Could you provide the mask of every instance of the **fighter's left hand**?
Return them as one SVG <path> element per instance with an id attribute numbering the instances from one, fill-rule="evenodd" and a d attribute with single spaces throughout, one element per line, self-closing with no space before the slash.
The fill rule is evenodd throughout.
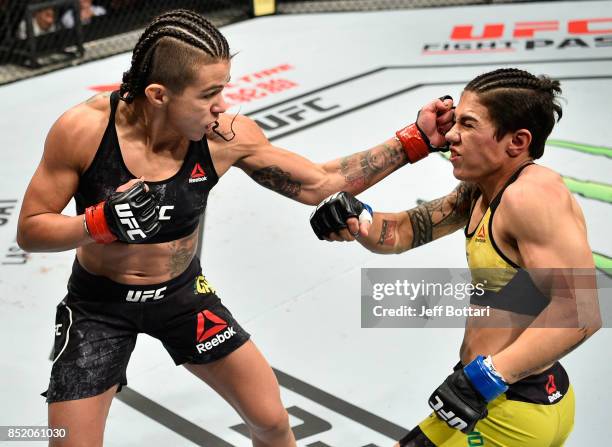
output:
<path id="1" fill-rule="evenodd" d="M 508 389 L 508 385 L 494 368 L 490 356 L 486 358 L 479 356 L 463 368 L 455 370 L 431 395 L 429 404 L 439 418 L 446 422 L 446 424 L 467 434 L 474 430 L 476 423 L 488 415 L 487 404 L 496 398 Z"/>
<path id="2" fill-rule="evenodd" d="M 320 203 L 310 217 L 310 222 L 313 230 L 319 239 L 331 241 L 354 241 L 356 237 L 363 236 L 367 236 L 372 220 L 372 210 L 370 206 L 360 201 L 349 193 L 345 192 L 340 192 L 330 196 Z"/>

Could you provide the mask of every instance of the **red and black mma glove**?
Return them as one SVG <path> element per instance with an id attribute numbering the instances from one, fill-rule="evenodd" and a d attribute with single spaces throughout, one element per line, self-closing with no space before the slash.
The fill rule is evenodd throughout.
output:
<path id="1" fill-rule="evenodd" d="M 138 182 L 126 191 L 113 193 L 107 200 L 85 209 L 85 222 L 90 236 L 98 243 L 106 244 L 117 240 L 128 243 L 141 243 L 152 237 L 160 230 L 161 226 L 156 206 L 157 204 L 152 193 L 146 190 L 144 182 Z"/>
<path id="2" fill-rule="evenodd" d="M 314 232 L 320 240 L 334 232 L 347 228 L 347 219 L 351 217 L 358 218 L 359 222 L 367 221 L 371 222 L 373 213 L 372 208 L 368 205 L 360 201 L 349 193 L 344 191 L 333 194 L 320 203 L 310 217 L 310 222 Z"/>
<path id="3" fill-rule="evenodd" d="M 400 142 L 405 152 L 410 163 L 414 163 L 426 157 L 432 152 L 445 152 L 449 150 L 449 144 L 440 147 L 432 145 L 429 139 L 419 124 L 419 119 L 420 111 L 419 111 L 415 122 L 397 131 L 396 136 Z M 440 98 L 440 100 L 452 99 L 452 97 L 447 95 Z"/>
<path id="4" fill-rule="evenodd" d="M 449 427 L 457 429 L 467 434 L 473 431 L 478 421 L 487 417 L 488 413 L 487 407 L 488 403 L 496 398 L 508 389 L 508 385 L 500 374 L 495 370 L 490 356 L 486 358 L 479 356 L 465 367 L 456 369 L 432 394 L 429 401 L 429 405 L 440 419 L 446 422 Z"/>

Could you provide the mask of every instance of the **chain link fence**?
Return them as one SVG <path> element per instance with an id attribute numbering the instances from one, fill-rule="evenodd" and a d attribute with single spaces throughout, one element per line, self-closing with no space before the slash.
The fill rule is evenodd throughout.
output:
<path id="1" fill-rule="evenodd" d="M 165 11 L 177 8 L 188 8 L 202 13 L 216 25 L 221 26 L 249 18 L 252 6 L 248 0 L 51 0 L 0 0 L 0 79 L 0 85 L 66 67 L 132 50 L 144 26 L 154 17 Z"/>
<path id="2" fill-rule="evenodd" d="M 181 0 L 0 0 L 0 85 L 70 66 L 128 51 L 133 48 L 144 26 L 159 13 L 176 8 L 188 8 L 202 13 L 216 25 L 221 26 L 250 18 L 262 11 L 266 13 L 275 12 L 280 14 L 398 9 L 514 2 L 523 0 L 313 0 L 309 1 L 291 0 Z"/>

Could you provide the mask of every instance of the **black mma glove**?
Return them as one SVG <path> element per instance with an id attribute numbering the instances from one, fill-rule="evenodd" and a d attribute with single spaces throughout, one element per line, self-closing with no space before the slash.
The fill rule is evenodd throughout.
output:
<path id="1" fill-rule="evenodd" d="M 85 212 L 85 222 L 90 235 L 97 243 L 108 243 L 118 240 L 129 243 L 140 243 L 145 241 L 156 234 L 161 228 L 156 207 L 157 203 L 151 192 L 146 190 L 143 182 L 138 182 L 126 191 L 113 193 L 107 200 L 87 208 Z"/>
<path id="2" fill-rule="evenodd" d="M 430 397 L 429 404 L 439 418 L 443 420 L 451 427 L 459 430 L 467 434 L 474 430 L 476 423 L 488 415 L 487 403 L 494 399 L 507 390 L 508 386 L 501 376 L 494 368 L 490 357 L 479 356 L 465 367 L 455 370 Z"/>
<path id="3" fill-rule="evenodd" d="M 347 227 L 346 220 L 351 217 L 355 217 L 361 221 L 368 220 L 371 222 L 373 212 L 371 207 L 357 199 L 349 193 L 343 191 L 330 196 L 320 203 L 310 217 L 310 222 L 314 232 L 319 239 L 323 240 L 325 236 L 338 231 Z"/>

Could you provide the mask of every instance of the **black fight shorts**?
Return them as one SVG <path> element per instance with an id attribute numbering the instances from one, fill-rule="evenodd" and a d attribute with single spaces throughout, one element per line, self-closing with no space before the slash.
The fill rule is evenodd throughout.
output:
<path id="1" fill-rule="evenodd" d="M 198 258 L 194 258 L 186 271 L 172 280 L 159 284 L 140 286 L 120 284 L 103 277 L 90 274 L 75 260 L 68 286 L 68 294 L 57 307 L 52 371 L 48 390 L 43 394 L 49 403 L 84 398 L 100 394 L 117 384 L 121 387 L 127 384 L 126 368 L 139 333 L 145 333 L 160 340 L 177 365 L 185 363 L 205 364 L 224 357 L 241 346 L 251 337 L 238 323 L 216 295 L 215 291 L 202 274 Z"/>

